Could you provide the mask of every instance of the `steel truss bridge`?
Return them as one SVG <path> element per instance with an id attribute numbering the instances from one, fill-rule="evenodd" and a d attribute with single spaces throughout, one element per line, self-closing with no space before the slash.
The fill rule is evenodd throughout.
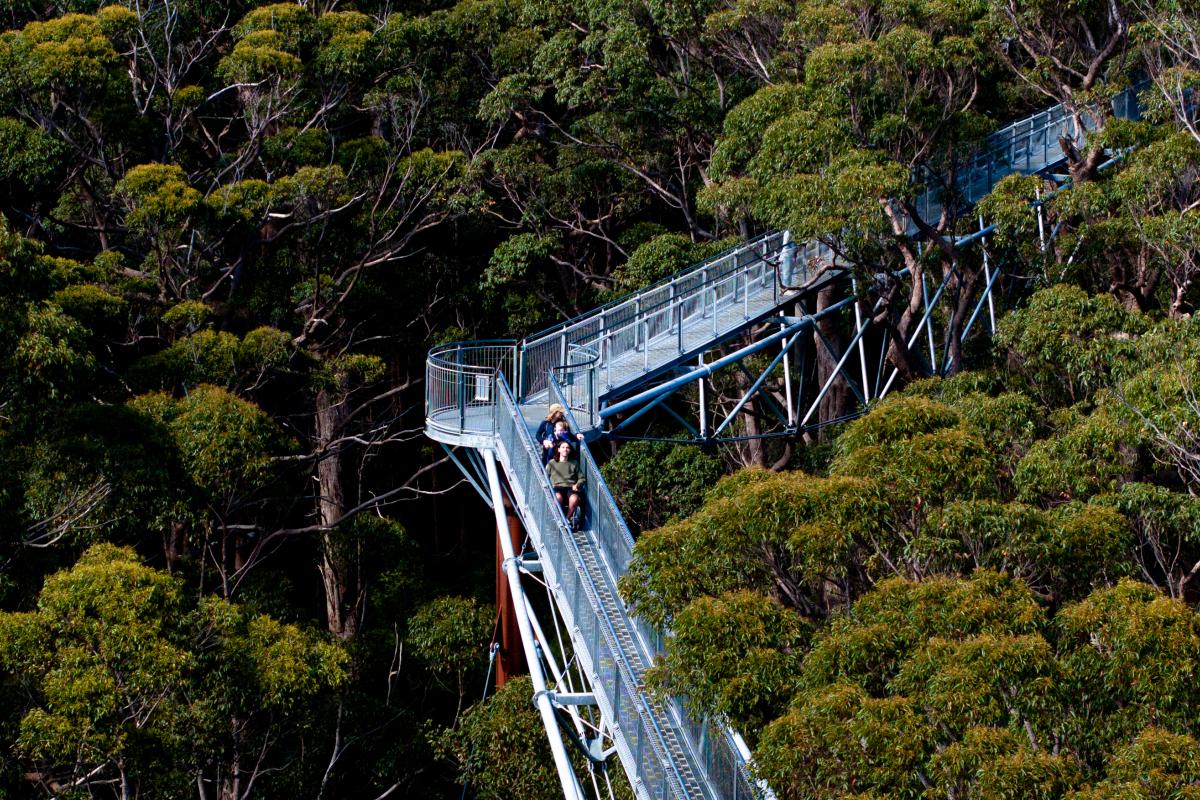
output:
<path id="1" fill-rule="evenodd" d="M 441 444 L 495 513 L 504 575 L 514 603 L 522 647 L 565 799 L 613 796 L 612 776 L 606 770 L 614 755 L 640 800 L 739 800 L 774 796 L 751 775 L 749 750 L 739 734 L 718 722 L 693 718 L 682 698 L 660 699 L 645 689 L 644 673 L 663 650 L 665 634 L 629 612 L 616 590 L 632 556 L 633 538 L 586 443 L 579 449 L 586 480 L 584 529 L 572 532 L 557 503 L 531 432 L 553 401 L 567 406 L 573 430 L 595 437 L 618 435 L 655 408 L 673 416 L 698 441 L 719 441 L 752 396 L 778 417 L 781 433 L 793 436 L 816 427 L 819 404 L 836 381 L 849 385 L 861 407 L 891 391 L 898 376 L 877 339 L 869 347 L 870 299 L 821 244 L 792 242 L 787 232 L 770 232 L 610 304 L 520 341 L 458 342 L 434 348 L 427 357 L 426 434 Z M 1086 137 L 1087 131 L 1072 131 L 1070 114 L 1057 105 L 993 133 L 980 151 L 959 168 L 953 189 L 960 207 L 968 209 L 1010 173 L 1054 175 L 1065 161 L 1059 136 Z M 705 379 L 726 366 L 746 370 L 744 359 L 758 353 L 773 355 L 728 413 L 709 419 Z M 923 314 L 906 344 L 925 358 L 931 374 L 947 371 L 947 348 L 939 355 L 934 331 L 950 277 L 937 286 L 925 288 Z M 965 338 L 983 318 L 995 330 L 994 291 L 1002 271 L 984 251 L 984 280 L 961 336 Z M 826 348 L 836 366 L 821 385 L 806 380 L 803 342 Z M 698 426 L 673 410 L 665 401 L 683 387 L 698 387 Z M 846 286 L 846 296 L 816 314 L 798 313 L 817 292 L 834 284 Z M 821 335 L 817 322 L 840 316 L 853 334 L 840 349 Z M 925 220 L 939 217 L 945 187 L 930 189 L 916 204 Z M 517 513 L 528 537 L 518 553 L 507 533 L 506 505 Z M 1112 103 L 1115 116 L 1137 118 L 1136 95 L 1130 89 Z M 782 367 L 785 408 L 761 390 Z M 979 230 L 955 240 L 958 247 L 984 241 L 994 228 L 979 220 Z"/>

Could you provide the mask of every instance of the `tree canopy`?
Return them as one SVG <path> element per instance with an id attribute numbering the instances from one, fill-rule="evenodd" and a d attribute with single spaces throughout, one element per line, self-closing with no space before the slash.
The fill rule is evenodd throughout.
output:
<path id="1" fill-rule="evenodd" d="M 854 284 L 901 389 L 849 423 L 853 393 L 839 385 L 821 401 L 819 434 L 759 441 L 775 375 L 731 427 L 745 442 L 699 451 L 663 416 L 646 418 L 656 442 L 613 447 L 602 468 L 639 539 L 623 592 L 639 615 L 674 631 L 649 683 L 742 730 L 779 797 L 1184 797 L 1196 794 L 1195 608 L 1200 557 L 1198 350 L 1200 10 L 1194 0 L 1083 0 L 1068 7 L 1037 0 L 683 0 L 493 0 L 272 2 L 13 0 L 0 9 L 0 732 L 0 796 L 203 798 L 449 796 L 540 796 L 549 790 L 525 683 L 479 702 L 497 624 L 492 602 L 493 518 L 420 434 L 425 351 L 435 343 L 526 335 L 775 227 L 824 243 Z M 966 197 L 956 181 L 992 130 L 1052 102 L 1064 104 L 1065 180 L 1014 174 L 981 199 Z M 994 341 L 961 343 L 979 290 L 1002 263 L 1007 301 Z M 926 294 L 944 286 L 945 358 L 934 366 L 913 346 Z M 848 327 L 827 319 L 813 335 L 817 383 L 834 373 Z M 732 409 L 746 374 L 713 375 L 713 403 Z M 1121 119 L 1110 103 L 1134 86 L 1142 113 Z M 982 247 L 962 246 L 983 215 L 996 226 Z M 813 296 L 812 313 L 837 301 L 831 289 Z"/>

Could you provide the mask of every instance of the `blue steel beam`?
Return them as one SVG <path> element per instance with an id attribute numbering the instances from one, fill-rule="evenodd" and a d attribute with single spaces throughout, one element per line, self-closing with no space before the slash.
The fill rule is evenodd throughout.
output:
<path id="1" fill-rule="evenodd" d="M 744 393 L 735 406 L 718 426 L 712 435 L 717 436 L 731 423 L 738 413 L 759 389 L 774 369 L 790 351 L 799 338 L 799 330 L 776 356 L 772 360 L 753 383 L 748 390 Z M 786 420 L 782 420 L 786 426 Z"/>
<path id="2" fill-rule="evenodd" d="M 760 393 L 767 406 L 785 428 L 791 427 L 786 419 L 786 415 L 769 393 Z M 744 362 L 739 362 L 738 366 L 741 372 L 748 378 L 754 381 L 754 377 L 745 366 Z M 764 372 L 763 379 L 764 381 L 766 376 Z M 792 337 L 795 339 L 799 337 Z"/>

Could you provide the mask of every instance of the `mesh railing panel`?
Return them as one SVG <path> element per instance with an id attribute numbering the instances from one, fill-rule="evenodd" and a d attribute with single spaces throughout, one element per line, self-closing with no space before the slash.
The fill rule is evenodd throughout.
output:
<path id="1" fill-rule="evenodd" d="M 674 715 L 679 721 L 679 731 L 696 757 L 697 764 L 704 771 L 710 787 L 719 800 L 744 800 L 755 796 L 746 764 L 726 730 L 707 721 L 695 721 L 682 700 L 674 700 L 671 704 Z M 585 507 L 591 516 L 591 529 L 608 568 L 613 585 L 627 572 L 632 555 L 634 539 L 589 449 L 585 442 L 580 448 L 580 465 L 587 479 L 584 487 Z M 640 661 L 650 663 L 664 651 L 665 637 L 661 630 L 637 617 L 631 617 L 621 602 L 620 612 L 623 620 L 636 630 L 641 648 Z M 549 388 L 553 401 L 566 405 L 561 388 L 553 380 Z M 578 430 L 576 421 L 571 419 L 572 428 Z"/>
<path id="2" fill-rule="evenodd" d="M 783 233 L 775 232 L 763 236 L 602 308 L 587 316 L 572 320 L 557 328 L 541 332 L 524 341 L 521 348 L 521 380 L 518 394 L 522 399 L 539 396 L 548 389 L 548 375 L 553 368 L 565 363 L 572 346 L 588 346 L 595 349 L 602 365 L 639 351 L 647 355 L 647 368 L 652 366 L 649 356 L 650 343 L 680 332 L 680 326 L 699 317 L 717 320 L 723 307 L 730 306 L 742 297 L 746 272 L 752 272 L 760 279 L 764 269 L 772 269 L 761 262 L 779 251 L 783 243 Z"/>
<path id="3" fill-rule="evenodd" d="M 515 342 L 461 342 L 442 346 L 431 351 L 427 358 L 425 383 L 427 424 L 440 430 L 453 433 L 490 431 L 491 426 L 491 408 L 496 402 L 495 376 L 499 373 L 512 376 L 517 348 Z"/>
<path id="4" fill-rule="evenodd" d="M 527 427 L 505 380 L 498 379 L 494 426 L 510 484 L 520 489 L 524 502 L 528 529 L 541 549 L 547 576 L 557 584 L 560 610 L 578 630 L 576 645 L 583 651 L 576 654 L 590 667 L 595 681 L 592 688 L 605 713 L 621 727 L 615 740 L 626 765 L 635 764 L 635 776 L 651 796 L 689 800 L 677 767 L 666 758 L 667 748 L 661 725 L 638 690 L 638 678 L 645 666 L 640 652 L 622 652 L 619 628 L 633 629 L 622 605 L 602 606 L 601 595 L 584 566 L 585 560 L 567 527 Z M 630 740 L 640 745 L 636 751 L 629 747 Z"/>

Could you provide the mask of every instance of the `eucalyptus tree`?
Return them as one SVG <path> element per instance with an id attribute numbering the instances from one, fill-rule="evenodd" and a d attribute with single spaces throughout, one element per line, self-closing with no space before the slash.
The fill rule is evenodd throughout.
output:
<path id="1" fill-rule="evenodd" d="M 755 755 L 760 771 L 782 798 L 924 795 L 987 798 L 1113 796 L 1092 790 L 1130 779 L 1130 760 L 1147 766 L 1157 761 L 1162 787 L 1195 786 L 1195 776 L 1171 753 L 1189 753 L 1195 742 L 1194 722 L 1186 718 L 1194 690 L 1162 676 L 1185 674 L 1197 663 L 1197 616 L 1193 610 L 1133 582 L 1099 590 L 1050 619 L 1021 582 L 982 571 L 969 581 L 886 581 L 818 635 L 804 660 L 792 706 L 764 730 Z M 1161 746 L 1157 759 L 1146 751 Z"/>
<path id="2" fill-rule="evenodd" d="M 305 469 L 316 479 L 306 512 L 258 495 L 249 505 L 225 492 L 219 501 L 202 489 L 195 498 L 207 512 L 183 514 L 166 540 L 175 543 L 187 528 L 225 531 L 208 551 L 227 591 L 233 591 L 260 560 L 297 535 L 314 535 L 324 543 L 318 571 L 325 588 L 329 629 L 353 637 L 362 612 L 364 581 L 359 552 L 336 531 L 358 513 L 411 494 L 425 468 L 381 490 L 367 468 L 381 449 L 406 439 L 399 420 L 414 380 L 395 343 L 434 328 L 430 308 L 443 301 L 438 280 L 415 255 L 424 237 L 441 223 L 470 209 L 467 158 L 420 122 L 424 112 L 395 47 L 395 24 L 358 13 L 279 4 L 248 8 L 185 2 L 106 7 L 93 15 L 75 14 L 28 24 L 0 39 L 0 89 L 7 104 L 2 140 L 19 156 L 8 179 L 23 184 L 7 211 L 33 234 L 97 264 L 90 281 L 125 305 L 127 325 L 92 332 L 109 352 L 101 367 L 121 376 L 107 401 L 131 389 L 215 398 L 211 383 L 239 394 L 245 422 L 267 413 L 299 446 L 272 454 L 273 494 L 301 484 Z M 419 287 L 417 298 L 399 318 L 384 293 L 395 286 Z M 69 338 L 70 321 L 45 308 L 37 323 Z M 37 197 L 38 182 L 60 198 L 54 206 Z M 145 399 L 146 405 L 166 409 L 166 400 Z"/>
<path id="3" fill-rule="evenodd" d="M 1135 4 L 1119 0 L 1079 3 L 1066 8 L 1038 0 L 995 0 L 989 3 L 989 14 L 996 31 L 994 51 L 1035 95 L 1062 104 L 1071 116 L 1072 128 L 1059 134 L 1072 179 L 1078 184 L 1094 178 L 1098 167 L 1106 158 L 1104 141 L 1087 135 L 1087 130 L 1102 128 L 1112 118 L 1111 99 L 1128 85 L 1133 60 L 1130 45 L 1130 32 L 1137 19 Z"/>
<path id="4" fill-rule="evenodd" d="M 1169 118 L 1200 142 L 1195 93 L 1200 86 L 1200 10 L 1191 2 L 1151 2 L 1144 0 L 1133 4 L 1139 18 L 1131 30 L 1131 35 L 1144 64 L 1154 84 L 1154 91 L 1143 95 L 1153 113 L 1162 118 Z"/>
<path id="5" fill-rule="evenodd" d="M 812 3 L 799 10 L 785 48 L 775 58 L 791 81 L 763 88 L 730 112 L 715 150 L 710 175 L 714 182 L 701 195 L 704 207 L 729 226 L 748 218 L 790 230 L 799 241 L 818 240 L 828 246 L 836 265 L 855 269 L 868 318 L 888 332 L 887 357 L 904 381 L 923 376 L 930 369 L 906 346 L 922 315 L 924 297 L 944 280 L 950 307 L 942 369 L 952 372 L 963 367 L 960 340 L 970 302 L 983 270 L 974 257 L 954 245 L 963 203 L 955 187 L 963 157 L 995 123 L 983 113 L 1004 113 L 1004 79 L 990 55 L 986 10 L 980 4 L 910 4 L 901 15 L 884 4 L 871 4 L 857 13 L 836 3 Z M 848 393 L 822 409 L 822 418 L 840 418 L 851 398 Z M 927 209 L 916 202 L 926 189 L 940 192 L 940 202 Z M 832 374 L 834 362 L 825 356 L 818 366 L 821 380 Z M 818 299 L 818 310 L 833 300 L 829 294 Z M 839 331 L 823 331 L 836 345 Z"/>
<path id="6" fill-rule="evenodd" d="M 220 600 L 195 600 L 179 579 L 141 564 L 132 551 L 105 544 L 91 547 L 71 570 L 54 574 L 46 581 L 33 611 L 0 613 L 0 669 L 21 688 L 19 729 L 10 753 L 25 767 L 24 781 L 54 797 L 79 792 L 104 797 L 169 796 L 198 791 L 199 796 L 241 800 L 262 793 L 275 772 L 296 768 L 292 750 L 314 710 L 308 705 L 347 679 L 345 652 L 314 634 Z"/>
<path id="7" fill-rule="evenodd" d="M 1044 196 L 1048 187 L 1034 176 L 1005 178 L 980 205 L 982 212 L 998 224 L 997 239 L 1002 252 L 1023 262 L 1052 282 L 1070 281 L 1092 292 L 1107 292 L 1131 310 L 1164 312 L 1173 319 L 1189 315 L 1197 302 L 1196 277 L 1200 276 L 1200 245 L 1196 230 L 1197 178 L 1200 153 L 1193 136 L 1172 126 L 1154 126 L 1144 122 L 1113 122 L 1104 133 L 1093 137 L 1124 156 L 1103 174 L 1056 191 L 1051 197 Z M 1038 234 L 1039 219 L 1028 208 L 1041 197 L 1041 223 L 1059 232 L 1051 241 Z"/>

